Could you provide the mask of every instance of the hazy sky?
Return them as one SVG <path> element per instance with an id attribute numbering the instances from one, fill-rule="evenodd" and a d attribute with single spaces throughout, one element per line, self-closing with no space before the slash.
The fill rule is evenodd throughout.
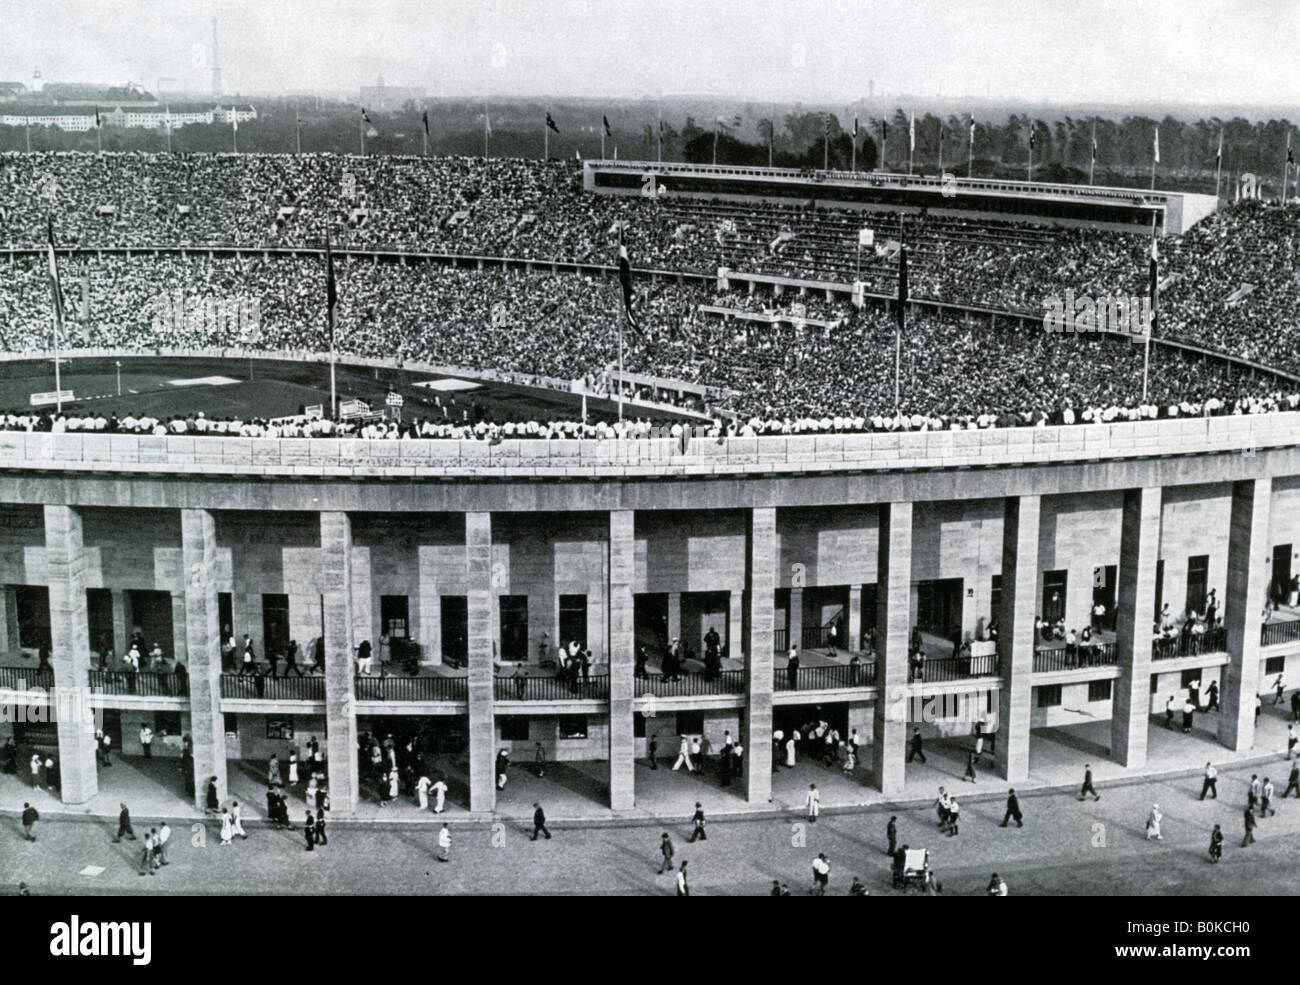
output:
<path id="1" fill-rule="evenodd" d="M 349 93 L 383 75 L 387 84 L 424 86 L 431 95 L 525 94 L 633 96 L 658 93 L 705 93 L 787 101 L 865 97 L 870 78 L 877 92 L 984 96 L 1050 101 L 1275 104 L 1300 104 L 1300 75 L 1294 58 L 1300 33 L 1300 0 L 826 0 L 602 0 L 369 0 L 5 0 L 0 26 L 0 79 L 28 81 L 38 66 L 46 80 L 140 82 L 153 89 L 164 76 L 183 86 L 208 86 L 212 15 L 220 18 L 220 60 L 226 91 L 250 93 L 315 90 Z"/>

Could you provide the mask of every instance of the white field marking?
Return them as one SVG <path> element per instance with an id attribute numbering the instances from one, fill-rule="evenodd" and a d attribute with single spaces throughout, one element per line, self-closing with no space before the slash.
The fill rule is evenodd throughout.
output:
<path id="1" fill-rule="evenodd" d="M 200 378 L 171 380 L 167 381 L 168 385 L 176 387 L 210 385 L 214 386 L 236 384 L 239 380 L 224 376 L 210 376 Z"/>
<path id="2" fill-rule="evenodd" d="M 79 875 L 91 877 L 95 877 L 101 874 L 105 871 L 104 867 L 92 865 L 89 865 L 81 870 L 80 869 Z"/>
<path id="3" fill-rule="evenodd" d="M 414 386 L 442 392 L 457 391 L 465 391 L 480 388 L 481 384 L 465 380 L 450 378 L 417 382 Z"/>

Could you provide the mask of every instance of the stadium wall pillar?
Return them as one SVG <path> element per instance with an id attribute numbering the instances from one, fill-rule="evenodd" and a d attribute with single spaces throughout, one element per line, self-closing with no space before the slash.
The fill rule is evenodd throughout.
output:
<path id="1" fill-rule="evenodd" d="M 609 513 L 608 652 L 610 681 L 609 740 L 610 807 L 615 810 L 631 810 L 635 804 L 634 777 L 634 726 L 633 717 L 635 640 L 633 591 L 635 576 L 634 511 L 618 510 Z"/>
<path id="2" fill-rule="evenodd" d="M 129 599 L 125 590 L 121 589 L 112 589 L 110 594 L 113 626 L 112 630 L 114 653 L 119 659 L 126 654 L 131 632 L 131 615 Z"/>
<path id="3" fill-rule="evenodd" d="M 16 605 L 13 601 L 17 598 L 14 589 L 6 585 L 0 585 L 0 651 L 16 650 L 19 646 L 16 638 L 17 632 Z"/>
<path id="4" fill-rule="evenodd" d="M 468 617 L 468 681 L 470 810 L 479 814 L 494 810 L 496 785 L 495 772 L 494 678 L 493 649 L 492 518 L 489 512 L 467 512 L 465 517 L 466 569 L 466 588 Z"/>
<path id="5" fill-rule="evenodd" d="M 1224 615 L 1229 663 L 1222 669 L 1221 700 L 1218 728 L 1219 741 L 1235 752 L 1253 747 L 1255 736 L 1255 705 L 1259 690 L 1261 632 L 1259 614 L 1264 604 L 1271 575 L 1270 522 L 1271 478 L 1259 478 L 1233 483 L 1228 542 L 1228 559 Z"/>
<path id="6" fill-rule="evenodd" d="M 771 799 L 773 693 L 774 689 L 773 666 L 774 626 L 777 547 L 775 507 L 764 507 L 751 509 L 747 546 L 746 597 L 749 609 L 748 632 L 745 648 L 746 694 L 745 725 L 743 741 L 745 746 L 746 798 L 749 803 L 768 803 Z"/>
<path id="7" fill-rule="evenodd" d="M 89 696 L 90 653 L 88 635 L 88 603 L 86 589 L 86 562 L 81 513 L 73 507 L 46 505 L 44 509 L 44 527 L 48 577 L 51 657 L 56 685 L 50 711 L 56 716 L 61 798 L 64 803 L 83 804 L 98 793 L 97 766 L 95 756 L 95 722 L 89 702 L 81 700 L 81 696 Z"/>
<path id="8" fill-rule="evenodd" d="M 418 586 L 419 637 L 418 642 L 421 648 L 421 662 L 427 664 L 441 664 L 441 599 L 437 575 L 438 571 L 436 548 L 422 544 L 417 550 Z"/>
<path id="9" fill-rule="evenodd" d="M 190 734 L 193 746 L 195 807 L 205 807 L 208 782 L 215 775 L 219 800 L 224 800 L 227 792 L 227 770 L 223 716 L 220 707 L 221 652 L 216 576 L 216 533 L 214 515 L 206 509 L 181 509 L 182 562 L 185 584 L 183 601 L 190 701 Z"/>
<path id="10" fill-rule="evenodd" d="M 670 643 L 681 638 L 681 627 L 682 597 L 680 592 L 669 592 L 667 599 L 667 636 Z"/>
<path id="11" fill-rule="evenodd" d="M 864 585 L 854 584 L 849 587 L 848 607 L 845 636 L 838 641 L 841 646 L 851 651 L 857 651 L 861 649 L 862 629 L 862 606 Z"/>
<path id="12" fill-rule="evenodd" d="M 744 603 L 743 592 L 733 591 L 729 593 L 728 630 L 726 641 L 727 655 L 731 658 L 743 658 L 744 652 L 743 632 L 744 628 Z"/>
<path id="13" fill-rule="evenodd" d="M 1140 768 L 1146 764 L 1150 710 L 1150 677 L 1152 666 L 1152 632 L 1155 598 L 1155 577 L 1160 548 L 1162 491 L 1160 487 L 1125 490 L 1122 508 L 1116 622 L 1116 656 L 1120 674 L 1114 685 L 1111 725 L 1111 757 L 1127 768 Z"/>
<path id="14" fill-rule="evenodd" d="M 373 586 L 371 560 L 371 551 L 369 547 L 353 547 L 351 564 L 351 587 L 352 629 L 354 645 L 358 645 L 363 641 L 370 641 L 372 648 L 372 653 L 377 662 L 381 657 L 378 636 L 374 633 L 373 613 L 376 608 L 372 600 Z"/>
<path id="15" fill-rule="evenodd" d="M 876 626 L 877 672 L 878 699 L 873 709 L 873 777 L 878 788 L 887 795 L 901 794 L 905 783 L 905 759 L 908 734 L 908 655 L 910 620 L 910 583 L 911 579 L 913 506 L 909 501 L 881 504 L 879 511 Z"/>
<path id="16" fill-rule="evenodd" d="M 1032 705 L 1032 678 L 1035 646 L 1034 627 L 1038 572 L 1041 497 L 1036 495 L 1007 498 L 1004 511 L 1000 610 L 997 615 L 1000 626 L 998 645 L 1001 682 L 995 748 L 998 774 L 1012 784 L 1028 780 Z"/>
<path id="17" fill-rule="evenodd" d="M 332 810 L 338 813 L 355 812 L 358 795 L 358 773 L 352 597 L 352 520 L 346 512 L 327 511 L 320 514 L 321 575 L 323 594 L 323 614 L 326 664 L 325 669 L 326 713 L 329 788 Z"/>

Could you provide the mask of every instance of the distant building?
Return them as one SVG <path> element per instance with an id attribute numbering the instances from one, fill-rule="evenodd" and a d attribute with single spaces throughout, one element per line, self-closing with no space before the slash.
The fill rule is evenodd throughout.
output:
<path id="1" fill-rule="evenodd" d="M 251 105 L 223 107 L 182 104 L 170 107 L 162 104 L 152 103 L 143 106 L 99 108 L 101 126 L 123 129 L 158 129 L 169 125 L 174 129 L 189 125 L 230 124 L 234 115 L 241 124 L 258 118 L 257 109 Z M 34 105 L 6 107 L 6 111 L 0 114 L 0 125 L 15 126 L 52 126 L 68 132 L 86 132 L 95 127 L 95 108 L 91 106 L 62 106 Z"/>
<path id="2" fill-rule="evenodd" d="M 26 97 L 28 91 L 26 86 L 20 82 L 0 82 L 0 102 L 11 102 L 20 100 Z"/>
<path id="3" fill-rule="evenodd" d="M 424 88 L 392 86 L 385 85 L 382 75 L 375 86 L 360 87 L 360 104 L 363 108 L 381 111 L 398 111 L 409 101 L 419 102 L 427 97 Z"/>

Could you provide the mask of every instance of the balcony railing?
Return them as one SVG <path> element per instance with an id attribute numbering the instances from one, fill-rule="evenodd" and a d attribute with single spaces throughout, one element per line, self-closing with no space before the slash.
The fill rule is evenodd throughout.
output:
<path id="1" fill-rule="evenodd" d="M 1054 647 L 1035 650 L 1033 672 L 1043 672 L 1078 669 L 1094 666 L 1115 666 L 1117 661 L 1115 643 L 1111 642 L 1080 644 L 1077 648 L 1065 647 Z"/>
<path id="2" fill-rule="evenodd" d="M 803 626 L 801 633 L 801 647 L 806 650 L 826 647 L 831 631 L 831 626 Z"/>
<path id="3" fill-rule="evenodd" d="M 876 665 L 873 661 L 856 664 L 840 664 L 821 666 L 799 666 L 791 679 L 791 671 L 787 668 L 777 668 L 774 674 L 775 690 L 783 691 L 846 689 L 873 686 L 876 682 Z"/>
<path id="4" fill-rule="evenodd" d="M 220 676 L 221 697 L 233 699 L 302 700 L 321 702 L 325 701 L 325 685 L 323 676 L 287 676 L 243 675 L 226 673 Z"/>
<path id="5" fill-rule="evenodd" d="M 709 679 L 700 674 L 686 675 L 675 681 L 656 674 L 635 680 L 635 692 L 638 697 L 650 694 L 660 697 L 680 697 L 703 696 L 718 694 L 742 694 L 745 689 L 745 670 L 721 670 L 715 678 Z"/>
<path id="6" fill-rule="evenodd" d="M 910 677 L 912 682 L 934 683 L 997 675 L 999 666 L 997 653 L 974 657 L 963 657 L 935 659 L 927 659 L 920 668 L 912 667 Z"/>
<path id="7" fill-rule="evenodd" d="M 1295 620 L 1265 623 L 1261 628 L 1261 645 L 1266 646 L 1300 640 L 1300 619 Z"/>
<path id="8" fill-rule="evenodd" d="M 91 669 L 89 673 L 89 685 L 92 690 L 105 694 L 150 697 L 179 697 L 188 695 L 188 678 L 170 673 L 163 673 L 148 671 L 108 671 Z"/>
<path id="9" fill-rule="evenodd" d="M 358 675 L 355 679 L 355 695 L 358 700 L 391 701 L 468 701 L 468 683 L 466 677 L 435 676 L 391 676 L 381 677 Z"/>
<path id="10" fill-rule="evenodd" d="M 773 639 L 773 645 L 774 651 L 783 653 L 788 651 L 789 647 L 789 634 L 787 629 L 783 627 L 774 630 Z"/>
<path id="11" fill-rule="evenodd" d="M 560 701 L 583 700 L 607 700 L 609 695 L 609 675 L 592 675 L 587 679 L 579 679 L 573 682 L 552 677 L 532 676 L 496 676 L 494 683 L 494 698 L 499 701 Z"/>
<path id="12" fill-rule="evenodd" d="M 1226 629 L 1220 625 L 1201 634 L 1182 635 L 1166 640 L 1155 640 L 1152 644 L 1152 659 L 1157 660 L 1193 656 L 1226 651 Z"/>
<path id="13" fill-rule="evenodd" d="M 51 670 L 37 670 L 35 666 L 31 667 L 11 667 L 0 667 L 0 689 L 25 690 L 36 688 L 48 691 L 54 687 L 54 676 Z"/>

